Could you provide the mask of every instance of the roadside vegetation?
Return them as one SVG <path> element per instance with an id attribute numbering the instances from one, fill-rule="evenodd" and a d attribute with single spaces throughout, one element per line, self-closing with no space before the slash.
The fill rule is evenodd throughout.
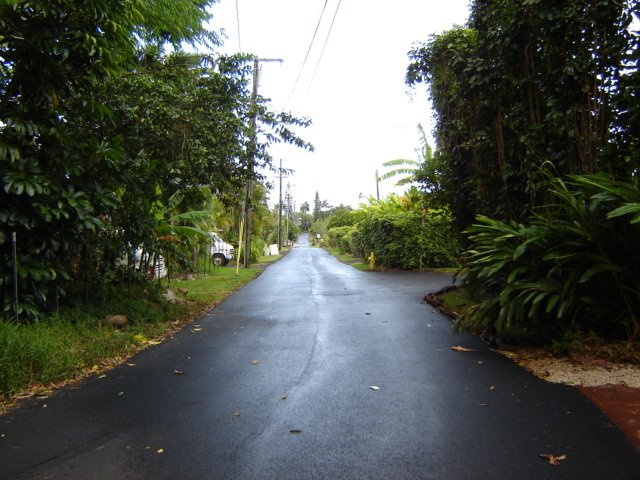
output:
<path id="1" fill-rule="evenodd" d="M 0 12 L 0 395 L 13 395 L 30 383 L 58 382 L 127 355 L 165 335 L 254 276 L 255 270 L 211 269 L 213 231 L 240 250 L 246 204 L 251 205 L 251 262 L 258 262 L 268 245 L 285 245 L 302 231 L 310 231 L 312 243 L 329 247 L 362 269 L 456 269 L 465 305 L 454 326 L 506 341 L 563 346 L 589 339 L 622 343 L 627 352 L 640 351 L 640 62 L 639 5 L 637 1 L 577 0 L 560 4 L 538 0 L 471 1 L 469 23 L 425 39 L 410 50 L 406 84 L 428 88 L 435 115 L 434 149 L 421 125 L 416 159 L 390 159 L 378 181 L 396 180 L 407 187 L 405 194 L 366 200 L 358 208 L 331 206 L 317 192 L 312 206 L 305 202 L 296 213 L 290 194 L 272 209 L 267 202 L 269 186 L 261 173 L 275 169 L 268 147 L 281 141 L 308 150 L 314 148 L 297 134 L 311 121 L 271 110 L 268 100 L 251 93 L 253 57 L 190 53 L 204 46 L 214 53 L 221 39 L 203 26 L 215 19 L 215 0 L 58 1 L 4 1 Z M 127 327 L 119 330 L 106 325 L 107 315 L 127 315 Z M 164 296 L 169 285 L 181 302 L 168 303 Z"/>
<path id="2" fill-rule="evenodd" d="M 423 202 L 425 197 L 414 187 L 402 196 L 391 196 L 383 200 L 370 199 L 369 203 L 356 210 L 343 209 L 328 217 L 326 223 L 314 224 L 312 230 L 319 233 L 325 245 L 361 259 L 365 263 L 376 269 L 424 270 L 457 265 L 461 249 L 460 237 L 453 229 L 451 216 L 443 208 L 431 208 Z"/>
<path id="3" fill-rule="evenodd" d="M 459 265 L 458 284 L 465 299 L 454 326 L 508 342 L 553 346 L 556 351 L 584 342 L 619 342 L 633 359 L 640 346 L 640 197 L 639 182 L 640 43 L 638 2 L 578 1 L 560 5 L 531 1 L 502 0 L 495 2 L 472 2 L 469 23 L 434 36 L 411 50 L 406 82 L 413 87 L 426 83 L 434 107 L 436 123 L 433 131 L 437 148 L 430 150 L 421 126 L 418 160 L 396 159 L 383 164 L 392 169 L 381 176 L 381 181 L 404 175 L 399 183 L 416 185 L 403 196 L 372 201 L 347 215 L 337 215 L 318 228 L 327 244 L 366 259 L 373 254 L 379 267 L 416 269 Z"/>
<path id="4" fill-rule="evenodd" d="M 268 146 L 282 141 L 306 150 L 314 147 L 297 135 L 310 121 L 272 110 L 268 100 L 251 94 L 253 56 L 223 56 L 215 53 L 222 40 L 206 27 L 214 18 L 216 0 L 55 1 L 2 1 L 0 15 L 0 396 L 6 398 L 33 384 L 65 381 L 123 358 L 181 326 L 183 322 L 230 293 L 257 274 L 255 269 L 216 268 L 211 264 L 215 233 L 227 243 L 225 255 L 246 255 L 251 263 L 259 262 L 267 245 L 287 243 L 277 207 L 270 209 L 264 173 L 273 168 Z M 251 205 L 251 251 L 240 252 L 245 202 Z M 107 322 L 110 315 L 127 316 L 126 326 L 118 330 Z M 177 296 L 177 303 L 166 301 L 167 287 Z M 295 239 L 294 226 L 286 232 Z M 179 278 L 196 278 L 183 284 Z"/>
<path id="5" fill-rule="evenodd" d="M 627 350 L 639 349 L 640 333 L 639 257 L 640 225 L 638 105 L 640 39 L 637 30 L 638 2 L 579 1 L 561 5 L 503 0 L 494 3 L 473 2 L 469 24 L 440 34 L 412 50 L 407 82 L 412 85 L 427 83 L 436 114 L 435 134 L 438 145 L 430 171 L 437 175 L 425 178 L 424 186 L 449 206 L 458 230 L 464 232 L 466 252 L 461 257 L 463 268 L 460 276 L 473 301 L 455 323 L 460 328 L 522 341 L 552 344 L 566 338 L 599 338 L 625 341 Z"/>
<path id="6" fill-rule="evenodd" d="M 60 309 L 98 302 L 111 288 L 154 270 L 161 255 L 172 275 L 197 269 L 198 257 L 209 257 L 210 232 L 217 232 L 236 247 L 241 236 L 243 203 L 251 204 L 251 252 L 246 252 L 253 262 L 263 253 L 264 245 L 277 242 L 274 216 L 267 205 L 267 188 L 263 174 L 273 168 L 268 146 L 282 141 L 306 150 L 313 147 L 297 135 L 310 121 L 271 110 L 268 100 L 251 94 L 253 57 L 190 53 L 199 50 L 215 53 L 221 39 L 205 27 L 214 17 L 216 0 L 139 0 L 128 2 L 33 1 L 2 2 L 0 9 L 0 317 L 19 322 L 34 322 Z M 246 198 L 247 184 L 251 184 L 251 198 Z"/>
<path id="7" fill-rule="evenodd" d="M 260 263 L 249 269 L 238 269 L 231 267 L 218 267 L 208 274 L 193 274 L 174 280 L 168 286 L 166 279 L 144 284 L 124 285 L 112 290 L 106 300 L 77 308 L 64 308 L 59 313 L 41 318 L 38 322 L 22 323 L 0 322 L 0 405 L 7 407 L 15 399 L 36 395 L 45 396 L 54 388 L 90 375 L 97 375 L 126 361 L 137 352 L 170 336 L 197 318 L 256 277 L 267 264 L 276 261 L 281 256 L 268 256 L 260 259 Z M 109 324 L 109 318 L 114 315 L 124 315 L 127 319 L 126 325 L 120 327 Z M 165 297 L 168 290 L 174 294 L 170 300 Z"/>

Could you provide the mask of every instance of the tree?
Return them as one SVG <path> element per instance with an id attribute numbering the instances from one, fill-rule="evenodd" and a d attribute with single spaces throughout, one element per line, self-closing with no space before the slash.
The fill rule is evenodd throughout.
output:
<path id="1" fill-rule="evenodd" d="M 431 146 L 428 143 L 424 129 L 422 125 L 418 124 L 418 130 L 420 137 L 421 147 L 415 150 L 418 156 L 418 160 L 406 159 L 397 159 L 384 162 L 382 166 L 395 168 L 385 173 L 378 178 L 378 181 L 382 181 L 403 175 L 395 184 L 399 186 L 406 185 L 415 182 L 418 172 L 427 168 L 433 160 L 433 154 Z"/>
<path id="2" fill-rule="evenodd" d="M 214 42 L 218 39 L 204 29 L 202 22 L 211 16 L 206 10 L 214 1 L 175 0 L 55 1 L 5 2 L 0 5 L 0 173 L 2 180 L 0 195 L 0 302 L 8 311 L 12 304 L 12 233 L 16 232 L 20 306 L 35 315 L 57 303 L 57 298 L 66 294 L 69 300 L 79 284 L 84 298 L 105 284 L 104 270 L 112 267 L 120 249 L 137 245 L 153 246 L 158 242 L 157 217 L 178 190 L 184 197 L 183 205 L 193 211 L 203 202 L 203 186 L 216 193 L 227 204 L 235 203 L 248 177 L 260 181 L 248 164 L 250 156 L 256 167 L 270 168 L 269 144 L 283 141 L 311 149 L 292 129 L 308 125 L 308 120 L 269 110 L 266 98 L 252 100 L 249 89 L 251 71 L 247 56 L 214 59 L 181 53 L 163 55 L 164 44 Z M 254 114 L 258 121 L 257 137 L 249 128 L 247 119 Z"/>
<path id="3" fill-rule="evenodd" d="M 309 213 L 310 209 L 310 206 L 308 202 L 304 202 L 300 207 L 299 211 L 298 216 L 300 223 L 300 227 L 302 231 L 309 231 L 310 227 L 313 222 L 313 216 Z"/>
<path id="4" fill-rule="evenodd" d="M 638 298 L 633 260 L 635 253 L 628 248 L 638 244 L 638 134 L 638 33 L 630 28 L 632 18 L 638 15 L 638 1 L 611 2 L 606 0 L 560 2 L 501 0 L 475 0 L 468 28 L 457 28 L 436 37 L 412 52 L 408 83 L 427 81 L 437 116 L 436 136 L 443 169 L 443 188 L 460 227 L 465 228 L 471 244 L 466 254 L 465 286 L 476 295 L 477 304 L 466 310 L 461 326 L 505 334 L 516 333 L 547 341 L 566 333 L 592 332 L 617 338 L 626 333 L 631 344 L 640 335 Z"/>
<path id="5" fill-rule="evenodd" d="M 132 2 L 75 2 L 70 0 L 55 2 L 37 0 L 32 2 L 3 2 L 0 6 L 0 27 L 3 33 L 0 39 L 0 173 L 3 183 L 0 193 L 0 240 L 2 299 L 5 311 L 11 309 L 10 272 L 14 264 L 9 243 L 10 232 L 16 233 L 20 283 L 19 289 L 23 296 L 20 308 L 36 312 L 35 305 L 44 305 L 49 297 L 59 295 L 62 282 L 70 277 L 70 267 L 83 257 L 84 242 L 77 240 L 94 233 L 101 223 L 100 212 L 116 203 L 113 195 L 103 191 L 96 182 L 85 183 L 81 177 L 87 163 L 109 161 L 110 149 L 90 132 L 78 130 L 70 113 L 75 100 L 85 94 L 84 112 L 95 120 L 102 120 L 106 113 L 87 93 L 104 80 L 123 71 L 133 59 L 134 40 L 131 35 L 139 18 Z"/>
<path id="6" fill-rule="evenodd" d="M 327 200 L 320 200 L 319 192 L 316 191 L 314 200 L 313 217 L 313 223 L 323 219 L 327 215 L 324 215 L 324 210 L 329 209 L 330 207 Z"/>
<path id="7" fill-rule="evenodd" d="M 458 222 L 462 227 L 469 226 L 477 212 L 506 219 L 525 219 L 535 207 L 548 201 L 545 176 L 540 172 L 543 162 L 553 162 L 559 174 L 590 173 L 603 170 L 630 173 L 637 166 L 614 155 L 603 155 L 612 145 L 614 132 L 625 130 L 618 122 L 614 110 L 622 93 L 622 79 L 628 78 L 628 64 L 623 63 L 632 45 L 629 24 L 636 2 L 580 1 L 556 4 L 539 1 L 525 2 L 506 0 L 491 2 L 477 0 L 473 3 L 469 28 L 455 28 L 412 50 L 407 79 L 410 84 L 428 81 L 436 115 L 436 136 L 443 173 L 443 188 Z"/>

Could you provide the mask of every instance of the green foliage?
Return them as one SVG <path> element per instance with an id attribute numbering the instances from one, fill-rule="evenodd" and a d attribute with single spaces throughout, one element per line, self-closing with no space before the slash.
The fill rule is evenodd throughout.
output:
<path id="1" fill-rule="evenodd" d="M 63 308 L 59 315 L 47 317 L 38 322 L 27 324 L 16 324 L 0 321 L 0 397 L 7 397 L 31 385 L 62 381 L 83 375 L 94 366 L 106 362 L 113 365 L 127 356 L 145 347 L 148 340 L 165 335 L 175 328 L 176 321 L 181 322 L 190 316 L 189 308 L 202 309 L 222 300 L 259 274 L 257 269 L 242 269 L 237 276 L 234 268 L 219 268 L 212 275 L 192 280 L 172 281 L 172 289 L 185 292 L 191 308 L 184 304 L 168 304 L 159 297 L 159 284 L 143 287 L 133 285 L 130 290 L 126 287 L 111 289 L 107 303 L 96 303 L 75 309 Z M 105 323 L 105 317 L 109 314 L 125 314 L 129 321 L 127 326 L 118 331 Z"/>
<path id="2" fill-rule="evenodd" d="M 296 241 L 299 236 L 301 232 L 301 227 L 294 221 L 290 220 L 288 227 L 288 240 L 292 242 Z"/>
<path id="3" fill-rule="evenodd" d="M 472 245 L 468 252 L 463 276 L 477 303 L 461 317 L 458 326 L 501 334 L 512 329 L 526 329 L 543 339 L 557 338 L 565 331 L 579 330 L 615 338 L 626 335 L 630 339 L 637 338 L 640 332 L 640 252 L 637 247 L 640 243 L 640 229 L 637 216 L 640 193 L 637 186 L 612 180 L 604 175 L 570 176 L 566 182 L 559 179 L 552 180 L 553 205 L 535 215 L 528 226 L 514 221 L 502 222 L 480 216 L 468 232 Z"/>
<path id="4" fill-rule="evenodd" d="M 203 186 L 216 193 L 225 205 L 237 204 L 249 176 L 256 181 L 263 179 L 252 172 L 270 168 L 269 144 L 284 142 L 311 149 L 292 129 L 308 125 L 308 120 L 270 111 L 264 98 L 253 101 L 249 90 L 252 58 L 245 56 L 212 59 L 176 51 L 169 55 L 161 54 L 166 43 L 216 43 L 216 37 L 205 30 L 203 22 L 212 17 L 207 8 L 215 2 L 186 0 L 42 1 L 9 1 L 0 4 L 0 307 L 9 312 L 12 301 L 12 232 L 16 232 L 19 303 L 23 319 L 35 318 L 65 302 L 103 292 L 108 283 L 118 278 L 117 260 L 131 253 L 139 245 L 183 260 L 190 255 L 184 248 L 199 228 L 195 213 L 207 210 Z M 176 191 L 185 197 L 180 210 L 162 216 Z M 183 245 L 177 246 L 171 236 L 182 236 Z M 255 133 L 248 119 L 257 118 Z"/>
<path id="5" fill-rule="evenodd" d="M 357 241 L 357 233 L 358 231 L 356 227 L 352 225 L 340 226 L 329 228 L 327 233 L 328 241 L 328 246 L 336 248 L 345 253 L 351 254 L 355 254 L 359 253 Z"/>
<path id="6" fill-rule="evenodd" d="M 0 321 L 0 396 L 8 396 L 31 384 L 46 384 L 63 380 L 80 374 L 105 358 L 130 354 L 139 348 L 138 342 L 133 338 L 137 335 L 151 337 L 160 334 L 168 328 L 162 322 L 168 320 L 177 314 L 178 310 L 174 306 L 159 304 L 142 300 L 132 300 L 116 295 L 109 306 L 96 306 L 75 310 L 65 310 L 58 316 L 49 317 L 32 324 L 13 324 Z M 120 332 L 104 322 L 104 315 L 115 312 L 126 312 L 131 325 Z"/>
<path id="7" fill-rule="evenodd" d="M 206 31 L 205 27 L 213 18 L 212 8 L 219 0 L 145 0 L 139 3 L 139 11 L 142 21 L 136 32 L 145 40 L 152 43 L 170 43 L 176 48 L 184 41 L 196 47 L 199 42 L 210 47 L 222 44 L 216 32 Z"/>
<path id="8" fill-rule="evenodd" d="M 420 162 L 412 159 L 394 159 L 383 163 L 383 166 L 388 167 L 393 167 L 393 169 L 384 173 L 378 177 L 378 181 L 382 181 L 396 177 L 403 176 L 395 184 L 399 186 L 406 185 L 413 182 L 415 173 L 420 166 Z"/>
<path id="9" fill-rule="evenodd" d="M 441 170 L 442 197 L 450 207 L 458 225 L 464 228 L 471 224 L 476 214 L 521 221 L 537 206 L 545 204 L 548 199 L 545 176 L 539 172 L 544 161 L 553 161 L 560 175 L 593 173 L 604 170 L 628 179 L 638 168 L 637 147 L 638 75 L 638 36 L 629 26 L 637 1 L 580 0 L 565 2 L 499 0 L 472 2 L 469 28 L 454 28 L 413 49 L 406 80 L 411 84 L 428 82 L 436 115 L 437 169 Z"/>
<path id="10" fill-rule="evenodd" d="M 337 207 L 332 210 L 327 224 L 327 228 L 330 229 L 337 227 L 346 226 L 352 226 L 358 223 L 358 222 L 362 216 L 362 212 L 357 210 L 355 212 L 351 207 L 347 207 L 340 205 L 342 206 Z"/>
<path id="11" fill-rule="evenodd" d="M 313 224 L 311 231 L 314 236 L 319 233 L 322 237 L 325 246 L 366 259 L 374 252 L 375 264 L 383 268 L 412 269 L 430 268 L 457 265 L 457 257 L 461 250 L 459 238 L 454 231 L 451 217 L 445 209 L 432 209 L 427 207 L 426 194 L 413 187 L 402 196 L 392 195 L 382 200 L 370 199 L 370 203 L 355 211 L 348 209 L 335 209 L 335 213 L 327 219 Z"/>
<path id="12" fill-rule="evenodd" d="M 312 212 L 313 218 L 313 222 L 317 222 L 321 220 L 326 219 L 329 215 L 328 210 L 331 208 L 327 200 L 321 200 L 320 196 L 318 191 L 316 191 L 314 199 L 313 214 Z"/>
<path id="13" fill-rule="evenodd" d="M 259 270 L 254 268 L 246 269 L 239 269 L 236 275 L 236 270 L 235 265 L 230 267 L 222 267 L 215 269 L 212 275 L 197 278 L 194 280 L 177 280 L 171 284 L 176 291 L 180 290 L 187 291 L 186 298 L 191 301 L 194 301 L 202 305 L 212 305 L 221 301 L 237 290 L 256 276 Z"/>
<path id="14" fill-rule="evenodd" d="M 434 194 L 436 185 L 435 176 L 436 172 L 432 149 L 427 140 L 427 136 L 422 125 L 418 123 L 418 130 L 420 138 L 420 148 L 416 149 L 418 160 L 406 159 L 397 159 L 384 162 L 382 166 L 389 167 L 393 167 L 393 169 L 384 173 L 378 177 L 378 181 L 382 181 L 400 176 L 402 176 L 395 184 L 399 186 L 406 185 L 415 182 L 423 183 L 426 190 L 430 193 Z"/>
<path id="15" fill-rule="evenodd" d="M 252 263 L 256 263 L 260 261 L 260 259 L 264 254 L 264 250 L 266 245 L 265 241 L 260 238 L 254 237 L 253 236 L 251 244 L 251 254 L 250 258 Z"/>
<path id="16" fill-rule="evenodd" d="M 317 235 L 320 235 L 321 239 L 324 239 L 326 237 L 328 230 L 328 226 L 329 218 L 324 218 L 326 219 L 318 220 L 311 224 L 309 231 L 311 235 L 312 242 L 315 242 L 317 238 Z"/>
<path id="17" fill-rule="evenodd" d="M 375 252 L 376 264 L 385 268 L 416 269 L 451 266 L 457 264 L 457 257 L 460 251 L 460 245 L 453 229 L 450 216 L 442 211 L 428 211 L 420 214 L 411 212 L 378 212 L 374 210 L 367 213 L 365 217 L 358 225 L 358 252 L 365 258 L 367 252 Z"/>

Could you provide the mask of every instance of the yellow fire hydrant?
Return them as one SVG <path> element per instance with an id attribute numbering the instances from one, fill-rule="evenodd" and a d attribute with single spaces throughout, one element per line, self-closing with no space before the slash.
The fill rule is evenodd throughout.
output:
<path id="1" fill-rule="evenodd" d="M 369 263 L 369 267 L 371 271 L 375 270 L 376 262 L 376 258 L 374 252 L 372 251 L 369 256 L 368 259 Z"/>

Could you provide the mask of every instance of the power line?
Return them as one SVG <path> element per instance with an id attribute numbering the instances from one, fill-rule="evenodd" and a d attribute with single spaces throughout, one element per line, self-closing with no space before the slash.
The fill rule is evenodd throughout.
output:
<path id="1" fill-rule="evenodd" d="M 237 25 L 238 45 L 238 52 L 242 52 L 241 44 L 240 25 L 239 3 L 239 0 L 236 0 L 235 4 L 236 8 L 236 21 Z"/>
<path id="2" fill-rule="evenodd" d="M 302 72 L 309 56 L 311 50 L 321 23 L 322 19 L 328 3 L 328 0 L 325 0 L 325 2 L 321 12 L 315 29 L 310 43 L 306 54 L 297 76 L 296 80 L 291 90 L 288 98 L 286 103 L 288 104 L 296 88 Z"/>
<path id="3" fill-rule="evenodd" d="M 314 80 L 320 64 L 326 47 L 330 36 L 332 31 L 333 26 L 335 22 L 339 8 L 340 8 L 341 0 L 339 0 L 326 37 L 319 57 L 312 77 L 308 88 L 311 89 Z"/>

